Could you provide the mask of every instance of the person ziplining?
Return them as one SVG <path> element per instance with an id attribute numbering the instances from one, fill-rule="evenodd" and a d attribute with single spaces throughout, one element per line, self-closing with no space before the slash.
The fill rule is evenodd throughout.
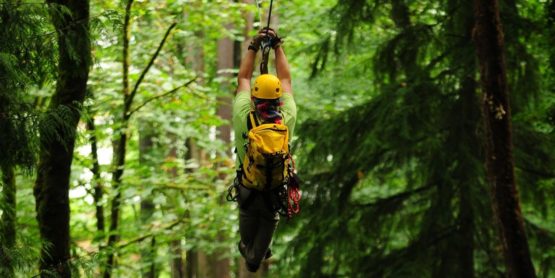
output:
<path id="1" fill-rule="evenodd" d="M 232 121 L 235 134 L 235 143 L 237 155 L 236 162 L 237 177 L 228 190 L 228 201 L 238 201 L 239 211 L 239 224 L 240 240 L 238 244 L 239 251 L 246 261 L 247 271 L 256 272 L 264 260 L 272 256 L 270 245 L 281 214 L 289 218 L 294 214 L 299 213 L 300 194 L 299 189 L 299 181 L 295 173 L 294 164 L 289 146 L 294 131 L 297 111 L 293 95 L 289 65 L 282 46 L 283 41 L 269 25 L 268 18 L 268 26 L 260 30 L 251 42 L 241 63 L 238 75 L 238 84 L 233 105 Z M 251 88 L 255 58 L 260 49 L 262 53 L 261 74 L 255 80 Z M 276 75 L 268 74 L 267 66 L 269 53 L 274 49 Z"/>

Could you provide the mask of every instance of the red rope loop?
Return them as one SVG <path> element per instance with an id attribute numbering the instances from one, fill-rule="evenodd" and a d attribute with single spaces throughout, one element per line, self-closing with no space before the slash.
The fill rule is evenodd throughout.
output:
<path id="1" fill-rule="evenodd" d="M 288 190 L 288 216 L 291 217 L 292 215 L 300 213 L 300 207 L 299 203 L 301 199 L 301 192 L 300 192 L 298 187 L 289 187 Z"/>

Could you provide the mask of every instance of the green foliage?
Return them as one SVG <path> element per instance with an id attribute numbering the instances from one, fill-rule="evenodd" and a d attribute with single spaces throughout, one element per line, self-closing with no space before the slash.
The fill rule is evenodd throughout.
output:
<path id="1" fill-rule="evenodd" d="M 337 23 L 335 40 L 337 61 L 321 66 L 331 49 L 329 38 L 325 38 L 316 60 L 321 77 L 332 84 L 345 81 L 334 75 L 335 67 L 344 69 L 342 60 L 360 59 L 357 49 L 362 52 L 374 50 L 372 72 L 361 71 L 371 61 L 367 58 L 357 66 L 360 73 L 356 83 L 367 84 L 363 97 L 353 107 L 336 105 L 338 112 L 322 113 L 316 110 L 328 101 L 343 102 L 336 94 L 351 88 L 337 89 L 333 86 L 311 88 L 320 98 L 312 100 L 311 107 L 303 107 L 310 115 L 299 130 L 299 143 L 296 148 L 301 172 L 307 181 L 304 187 L 304 215 L 307 220 L 298 222 L 288 253 L 299 254 L 296 260 L 285 260 L 286 265 L 296 267 L 286 274 L 301 273 L 303 277 L 345 276 L 354 277 L 444 276 L 448 273 L 462 275 L 469 268 L 461 262 L 459 253 L 469 250 L 473 263 L 469 269 L 479 276 L 491 276 L 503 271 L 501 258 L 496 246 L 496 232 L 490 224 L 492 219 L 487 187 L 484 180 L 479 104 L 477 92 L 475 57 L 470 37 L 472 28 L 472 9 L 458 1 L 446 1 L 424 4 L 419 2 L 393 1 L 389 4 L 377 2 L 341 1 L 332 11 L 344 16 L 331 18 Z M 528 19 L 535 15 L 515 13 L 517 6 L 504 7 L 508 53 L 508 72 L 513 100 L 516 164 L 530 170 L 519 173 L 519 184 L 524 193 L 524 202 L 535 207 L 525 215 L 548 223 L 551 216 L 537 216 L 536 212 L 549 211 L 545 196 L 549 196 L 551 185 L 536 186 L 540 184 L 552 184 L 552 174 L 545 167 L 552 168 L 552 145 L 543 118 L 547 111 L 538 108 L 534 101 L 550 99 L 548 95 L 541 94 L 539 74 L 544 70 L 536 58 L 547 49 L 521 38 L 540 35 L 541 21 Z M 534 259 L 548 271 L 552 257 L 535 255 Z M 523 11 L 539 13 L 524 4 Z M 531 241 L 536 242 L 537 232 L 531 232 Z M 538 120 L 532 126 L 529 116 Z M 520 122 L 527 123 L 527 128 L 519 126 Z"/>
<path id="2" fill-rule="evenodd" d="M 11 167 L 19 165 L 29 168 L 34 164 L 36 149 L 36 136 L 34 132 L 37 121 L 36 113 L 32 109 L 29 95 L 24 93 L 34 85 L 41 86 L 48 80 L 50 71 L 54 65 L 50 60 L 53 56 L 51 41 L 37 39 L 49 30 L 44 19 L 45 11 L 42 6 L 26 5 L 3 1 L 0 5 L 0 37 L 5 38 L 11 38 L 1 40 L 0 45 L 0 128 L 3 132 L 0 136 L 0 164 Z"/>
<path id="3" fill-rule="evenodd" d="M 502 277 L 504 270 L 491 211 L 483 166 L 480 96 L 472 37 L 473 19 L 471 4 L 460 0 L 426 1 L 377 1 L 294 0 L 274 2 L 274 15 L 292 68 L 295 97 L 299 111 L 294 148 L 297 167 L 304 181 L 301 216 L 281 222 L 272 248 L 274 255 L 269 277 L 463 277 L 471 271 L 475 277 Z M 223 96 L 229 96 L 231 79 L 218 70 L 218 39 L 226 38 L 243 41 L 246 12 L 258 19 L 256 5 L 228 1 L 135 1 L 131 12 L 130 83 L 134 85 L 170 24 L 178 23 L 136 94 L 128 127 L 123 130 L 122 41 L 123 15 L 126 1 L 91 1 L 91 36 L 94 58 L 88 86 L 89 94 L 82 108 L 61 106 L 43 115 L 49 119 L 38 124 L 38 114 L 46 108 L 54 86 L 57 43 L 50 17 L 66 17 L 68 12 L 40 3 L 0 2 L 0 36 L 0 45 L 0 164 L 34 166 L 38 131 L 45 142 L 59 141 L 74 133 L 66 124 L 82 109 L 71 175 L 71 263 L 74 276 L 99 276 L 109 253 L 118 253 L 114 277 L 139 277 L 144 269 L 154 264 L 160 277 L 170 277 L 169 261 L 177 255 L 168 248 L 177 242 L 183 249 L 181 255 L 191 251 L 237 259 L 237 207 L 223 201 L 224 191 L 234 175 L 228 144 L 215 138 L 216 128 L 228 123 L 215 114 Z M 555 88 L 554 16 L 553 1 L 505 1 L 502 6 L 513 117 L 514 151 L 519 190 L 534 262 L 540 278 L 552 276 L 555 260 L 554 172 Z M 35 276 L 40 247 L 32 192 L 33 178 L 17 177 L 17 243 L 11 253 L 18 277 Z M 113 139 L 123 132 L 129 133 L 125 170 L 121 187 L 122 199 L 118 246 L 110 251 L 106 246 L 107 231 L 97 231 L 93 194 L 98 181 L 105 192 L 98 204 L 104 208 L 106 228 L 109 224 L 109 204 L 117 193 L 111 183 Z M 95 119 L 101 180 L 93 179 L 90 133 L 83 122 L 91 118 Z M 196 77 L 195 82 L 182 86 Z"/>

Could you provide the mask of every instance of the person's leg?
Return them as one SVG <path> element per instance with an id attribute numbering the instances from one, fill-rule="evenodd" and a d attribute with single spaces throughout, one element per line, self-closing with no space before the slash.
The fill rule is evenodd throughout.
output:
<path id="1" fill-rule="evenodd" d="M 239 250 L 248 263 L 254 263 L 253 259 L 252 248 L 257 231 L 258 231 L 259 221 L 258 211 L 254 205 L 256 196 L 256 193 L 239 185 L 238 199 L 239 209 L 239 229 L 240 235 Z"/>
<path id="2" fill-rule="evenodd" d="M 273 235 L 277 227 L 279 219 L 279 215 L 276 213 L 270 217 L 266 217 L 264 216 L 260 217 L 259 222 L 258 230 L 255 236 L 253 248 L 254 257 L 260 264 L 266 256 L 272 241 Z"/>
<path id="3" fill-rule="evenodd" d="M 245 254 L 246 258 L 251 258 L 249 250 L 252 249 L 258 228 L 259 224 L 259 218 L 256 212 L 246 209 L 240 209 L 239 218 L 239 229 L 241 241 L 245 247 Z"/>
<path id="4" fill-rule="evenodd" d="M 262 196 L 258 196 L 253 202 L 251 208 L 257 211 L 257 225 L 252 244 L 247 246 L 247 261 L 254 264 L 259 265 L 266 256 L 267 252 L 272 240 L 273 234 L 277 226 L 279 219 L 279 215 L 277 212 L 273 212 L 269 210 L 264 198 Z"/>

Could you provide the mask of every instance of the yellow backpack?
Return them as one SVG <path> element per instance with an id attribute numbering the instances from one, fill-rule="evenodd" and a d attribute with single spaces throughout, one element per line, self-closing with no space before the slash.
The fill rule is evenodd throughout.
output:
<path id="1" fill-rule="evenodd" d="M 290 155 L 288 142 L 289 134 L 287 126 L 280 124 L 271 123 L 258 125 L 254 112 L 249 112 L 248 126 L 249 130 L 247 136 L 246 153 L 242 165 L 241 184 L 248 188 L 264 191 L 276 188 L 284 185 L 288 182 L 289 174 Z"/>

